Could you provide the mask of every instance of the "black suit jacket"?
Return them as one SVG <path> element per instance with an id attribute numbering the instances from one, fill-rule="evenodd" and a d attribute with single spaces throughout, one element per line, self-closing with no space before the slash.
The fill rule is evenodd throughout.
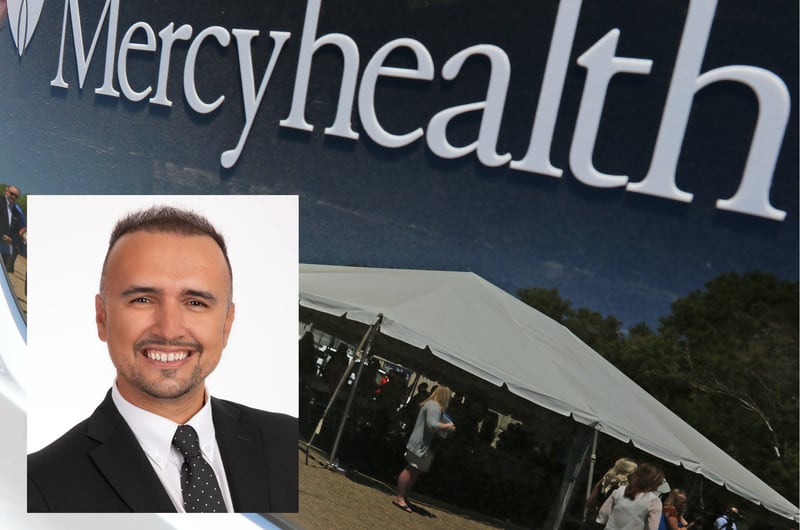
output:
<path id="1" fill-rule="evenodd" d="M 104 400 L 90 417 L 77 425 L 49 446 L 28 456 L 28 512 L 176 512 L 175 508 L 132 432 L 114 405 L 109 391 Z M 212 417 L 235 512 L 298 512 L 298 435 L 297 420 L 289 416 L 261 411 L 223 400 L 212 398 Z"/>
<path id="2" fill-rule="evenodd" d="M 11 223 L 9 223 L 8 214 L 8 201 L 4 194 L 0 194 L 0 235 L 10 235 L 16 243 L 19 239 L 19 231 L 22 227 L 22 217 L 16 205 L 12 205 L 12 216 Z"/>

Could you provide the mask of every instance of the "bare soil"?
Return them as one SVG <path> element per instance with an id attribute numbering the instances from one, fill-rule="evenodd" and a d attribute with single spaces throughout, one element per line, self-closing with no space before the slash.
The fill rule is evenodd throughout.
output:
<path id="1" fill-rule="evenodd" d="M 308 530 L 325 529 L 379 528 L 406 529 L 457 529 L 462 530 L 502 528 L 511 526 L 439 502 L 433 499 L 415 497 L 413 491 L 410 500 L 414 513 L 407 513 L 392 504 L 394 485 L 388 485 L 354 472 L 345 472 L 329 469 L 325 455 L 312 449 L 306 466 L 304 447 L 299 452 L 300 511 L 296 514 L 283 514 L 278 518 L 294 526 Z"/>

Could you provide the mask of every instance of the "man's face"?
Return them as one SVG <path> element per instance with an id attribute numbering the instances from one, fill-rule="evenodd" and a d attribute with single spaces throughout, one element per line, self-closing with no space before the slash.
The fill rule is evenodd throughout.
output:
<path id="1" fill-rule="evenodd" d="M 96 319 L 99 338 L 107 343 L 111 359 L 117 371 L 117 385 L 123 396 L 133 404 L 156 413 L 171 400 L 202 400 L 205 379 L 216 367 L 226 344 L 234 317 L 234 305 L 230 303 L 231 283 L 228 269 L 222 251 L 209 236 L 185 236 L 169 233 L 151 233 L 140 231 L 126 234 L 119 239 L 108 256 L 102 292 L 96 298 Z"/>
<path id="2" fill-rule="evenodd" d="M 16 187 L 11 186 L 6 189 L 5 195 L 7 199 L 10 203 L 14 203 L 18 197 L 20 192 L 19 191 Z"/>

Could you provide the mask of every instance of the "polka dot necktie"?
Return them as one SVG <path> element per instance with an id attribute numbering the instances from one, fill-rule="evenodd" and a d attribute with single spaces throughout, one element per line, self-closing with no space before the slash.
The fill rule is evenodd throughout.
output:
<path id="1" fill-rule="evenodd" d="M 185 512 L 227 512 L 223 499 L 217 479 L 209 463 L 203 458 L 201 454 L 198 436 L 194 428 L 189 425 L 180 425 L 177 429 L 172 442 L 185 459 L 181 469 L 181 486 Z"/>

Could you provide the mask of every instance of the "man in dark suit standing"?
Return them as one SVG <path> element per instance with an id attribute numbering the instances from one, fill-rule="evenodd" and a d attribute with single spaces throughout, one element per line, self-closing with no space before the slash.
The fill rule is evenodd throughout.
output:
<path id="1" fill-rule="evenodd" d="M 21 241 L 21 231 L 25 227 L 24 216 L 21 211 L 16 202 L 20 194 L 19 188 L 13 185 L 8 185 L 0 201 L 0 241 L 0 250 L 6 269 L 9 273 L 13 273 L 17 254 L 16 247 Z"/>
<path id="2" fill-rule="evenodd" d="M 158 512 L 183 511 L 292 512 L 298 510 L 297 447 L 297 420 L 289 416 L 261 411 L 208 396 L 204 380 L 218 364 L 234 321 L 235 307 L 232 301 L 232 274 L 224 239 L 205 218 L 184 210 L 168 207 L 156 207 L 122 218 L 111 235 L 95 303 L 98 337 L 106 343 L 117 374 L 114 385 L 94 413 L 47 447 L 28 456 L 28 512 Z"/>

